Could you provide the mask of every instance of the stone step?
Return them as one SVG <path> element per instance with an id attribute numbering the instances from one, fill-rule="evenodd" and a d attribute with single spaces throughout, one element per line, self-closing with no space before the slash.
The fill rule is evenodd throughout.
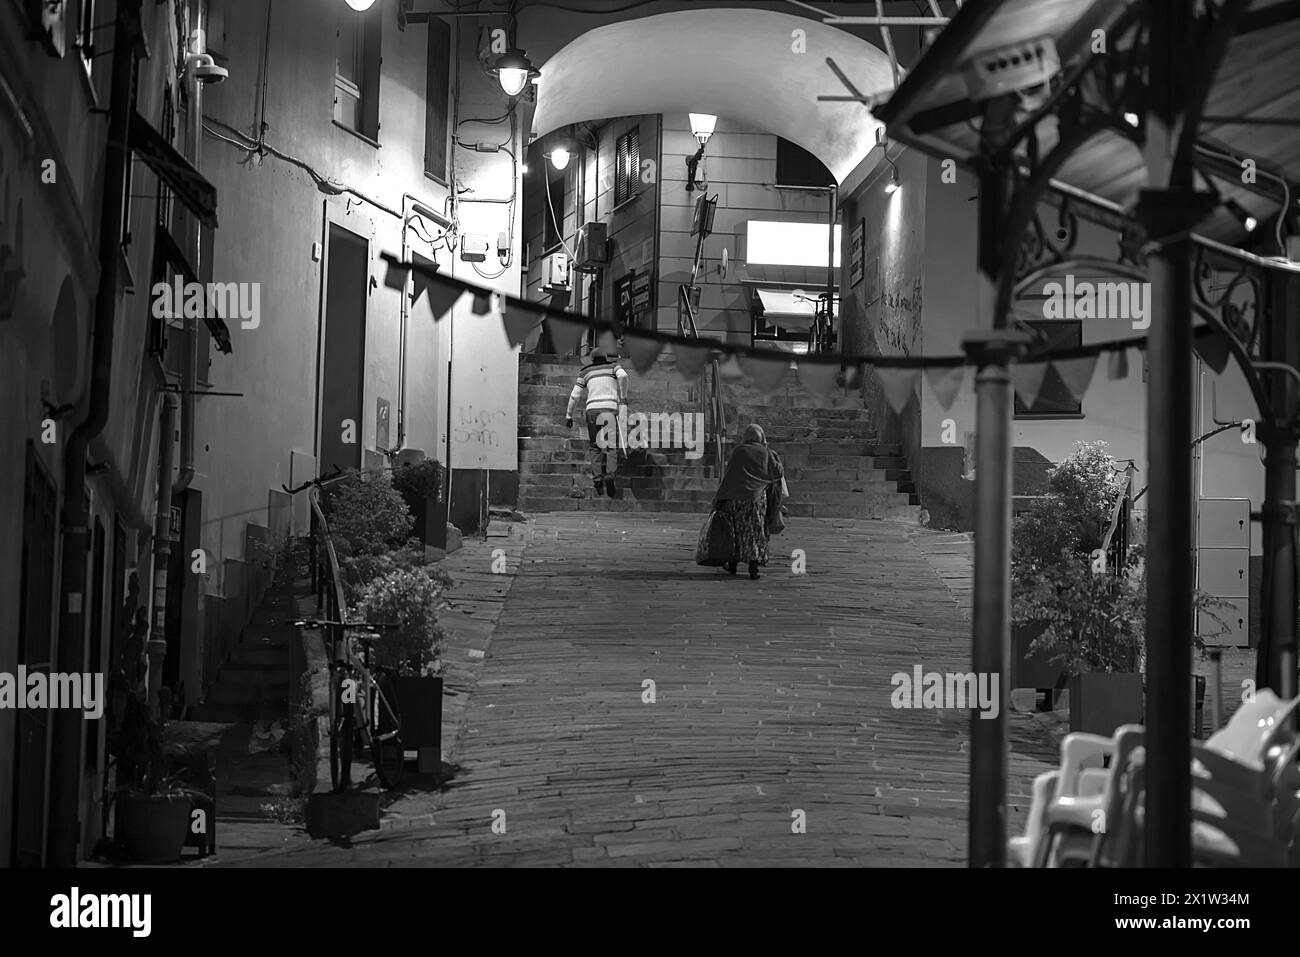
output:
<path id="1" fill-rule="evenodd" d="M 666 465 L 637 465 L 627 461 L 619 463 L 617 471 L 618 476 L 635 477 L 651 477 L 668 473 L 684 477 L 710 477 L 716 475 L 716 469 L 710 464 L 704 464 L 708 459 L 702 459 Z M 585 459 L 579 462 L 541 461 L 529 461 L 520 465 L 521 482 L 524 477 L 550 475 L 569 475 L 581 470 L 579 466 L 586 467 Z"/>
<path id="2" fill-rule="evenodd" d="M 278 666 L 287 668 L 290 656 L 290 650 L 287 644 L 257 643 L 258 644 L 242 643 L 233 648 L 230 654 L 229 663 L 256 666 Z"/>
<path id="3" fill-rule="evenodd" d="M 269 706 L 282 707 L 286 704 L 289 692 L 289 684 L 287 678 L 282 681 L 263 684 L 240 684 L 227 682 L 224 671 L 220 681 L 208 692 L 204 704 L 218 706 L 244 706 L 265 704 Z"/>

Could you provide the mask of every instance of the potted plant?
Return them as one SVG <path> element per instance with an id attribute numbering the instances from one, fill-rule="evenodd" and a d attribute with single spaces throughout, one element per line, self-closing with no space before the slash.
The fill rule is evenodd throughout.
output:
<path id="1" fill-rule="evenodd" d="M 143 863 L 172 863 L 180 859 L 189 833 L 192 797 L 167 774 L 167 763 L 163 752 L 161 723 L 149 717 L 146 704 L 137 694 L 128 690 L 116 696 L 122 718 L 115 731 L 113 752 L 117 762 L 117 842 L 132 860 Z M 116 674 L 118 689 L 127 687 L 125 676 Z"/>
<path id="2" fill-rule="evenodd" d="M 394 468 L 391 473 L 393 486 L 405 500 L 412 518 L 416 537 L 425 545 L 440 547 L 445 543 L 445 534 L 441 541 L 431 540 L 429 525 L 431 510 L 436 512 L 435 506 L 443 501 L 443 487 L 445 475 L 442 465 L 435 459 L 424 459 Z"/>
<path id="3" fill-rule="evenodd" d="M 443 684 L 441 655 L 444 636 L 437 619 L 445 604 L 441 596 L 451 581 L 445 573 L 433 567 L 397 569 L 372 580 L 363 591 L 358 608 L 361 620 L 381 625 L 374 646 L 373 663 L 387 674 L 401 722 L 404 749 L 419 751 L 421 770 L 438 770 L 441 762 L 441 727 Z"/>
<path id="4" fill-rule="evenodd" d="M 1110 735 L 1120 725 L 1144 720 L 1143 673 L 1145 662 L 1146 584 L 1142 547 L 1130 547 L 1120 568 L 1107 568 L 1101 551 L 1117 497 L 1124 493 L 1124 480 L 1104 442 L 1076 444 L 1075 452 L 1048 473 L 1048 492 L 1017 520 L 1013 533 L 1012 578 L 1012 622 L 1021 628 L 1034 628 L 1038 633 L 1025 647 L 1026 657 L 1037 656 L 1069 679 L 1071 730 Z M 1194 605 L 1219 621 L 1212 609 L 1223 602 L 1197 592 Z M 1202 648 L 1205 636 L 1192 634 L 1188 642 Z"/>

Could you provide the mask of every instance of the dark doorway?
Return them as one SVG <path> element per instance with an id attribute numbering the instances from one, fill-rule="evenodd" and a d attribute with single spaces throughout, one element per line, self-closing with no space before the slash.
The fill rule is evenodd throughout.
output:
<path id="1" fill-rule="evenodd" d="M 360 468 L 362 463 L 363 382 L 368 266 L 368 251 L 365 239 L 332 223 L 330 227 L 325 317 L 324 356 L 321 390 L 322 398 L 319 444 L 319 471 L 323 476 L 336 468 Z"/>
<path id="2" fill-rule="evenodd" d="M 18 664 L 25 667 L 28 674 L 39 671 L 48 675 L 51 669 L 55 546 L 57 523 L 57 499 L 55 485 L 37 458 L 30 441 L 27 450 L 19 617 Z M 48 744 L 48 709 L 26 708 L 19 711 L 14 762 L 13 828 L 11 860 L 15 866 L 39 867 L 43 864 Z"/>

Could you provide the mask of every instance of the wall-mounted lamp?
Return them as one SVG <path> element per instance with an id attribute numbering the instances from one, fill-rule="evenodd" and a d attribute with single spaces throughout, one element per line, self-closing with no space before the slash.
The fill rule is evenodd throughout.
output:
<path id="1" fill-rule="evenodd" d="M 375 0 L 345 0 L 348 6 L 353 10 L 357 12 L 366 12 L 373 4 Z"/>
<path id="2" fill-rule="evenodd" d="M 703 147 L 714 132 L 716 125 L 717 117 L 714 115 L 694 113 L 690 113 L 689 117 L 692 133 Z"/>
<path id="3" fill-rule="evenodd" d="M 493 67 L 503 91 L 509 96 L 517 96 L 521 94 L 530 81 L 540 76 L 540 71 L 536 70 L 523 50 L 512 47 L 500 56 Z"/>
<path id="4" fill-rule="evenodd" d="M 689 117 L 693 134 L 700 144 L 699 148 L 694 155 L 685 159 L 688 170 L 687 192 L 693 191 L 697 188 L 696 178 L 699 164 L 702 160 L 706 143 L 713 134 L 717 119 L 716 115 L 690 113 Z"/>
<path id="5" fill-rule="evenodd" d="M 885 193 L 896 193 L 901 187 L 901 185 L 896 164 L 892 160 L 889 161 L 892 168 L 889 181 L 885 187 Z"/>
<path id="6" fill-rule="evenodd" d="M 569 149 L 564 146 L 557 146 L 547 155 L 556 170 L 564 170 L 567 166 L 570 160 L 571 156 Z"/>

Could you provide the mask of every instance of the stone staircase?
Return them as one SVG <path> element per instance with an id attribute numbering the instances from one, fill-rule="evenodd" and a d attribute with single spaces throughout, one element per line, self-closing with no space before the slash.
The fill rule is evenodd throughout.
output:
<path id="1" fill-rule="evenodd" d="M 297 641 L 295 629 L 284 623 L 295 618 L 292 587 L 280 587 L 269 590 L 253 614 L 251 623 L 242 629 L 239 643 L 233 646 L 225 663 L 220 667 L 216 681 L 209 687 L 202 703 L 195 708 L 194 718 L 198 721 L 249 724 L 259 721 L 281 721 L 288 717 L 292 658 L 291 642 Z"/>
<path id="2" fill-rule="evenodd" d="M 791 374 L 777 391 L 766 396 L 743 379 L 723 381 L 729 451 L 747 423 L 758 422 L 785 462 L 792 499 L 786 504 L 792 516 L 875 518 L 918 523 L 920 509 L 900 447 L 879 444 L 859 393 L 842 390 L 828 398 L 811 395 Z M 524 511 L 572 510 L 706 513 L 720 479 L 709 447 L 701 458 L 689 458 L 683 449 L 634 450 L 618 463 L 616 498 L 596 494 L 586 474 L 587 433 L 579 414 L 572 430 L 564 428 L 565 405 L 581 365 L 577 359 L 525 353 L 520 360 L 519 399 L 519 508 Z M 678 372 L 669 353 L 642 377 L 629 364 L 629 412 L 694 414 L 704 410 L 709 372 L 689 383 Z"/>

